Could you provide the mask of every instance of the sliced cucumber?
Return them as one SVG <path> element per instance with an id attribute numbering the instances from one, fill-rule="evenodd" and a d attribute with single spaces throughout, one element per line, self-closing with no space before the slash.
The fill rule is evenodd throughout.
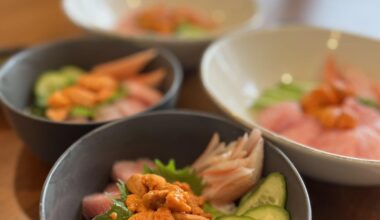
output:
<path id="1" fill-rule="evenodd" d="M 65 66 L 61 68 L 61 74 L 63 74 L 66 78 L 68 82 L 66 83 L 72 84 L 76 82 L 80 76 L 82 76 L 85 72 L 85 71 L 77 67 L 73 66 Z"/>
<path id="2" fill-rule="evenodd" d="M 202 37 L 206 35 L 207 35 L 207 30 L 187 22 L 184 22 L 177 27 L 176 32 L 176 36 L 183 38 L 195 38 Z"/>
<path id="3" fill-rule="evenodd" d="M 231 215 L 227 215 L 225 216 L 221 216 L 215 219 L 218 220 L 257 220 L 252 218 L 251 217 L 245 216 L 237 216 Z"/>
<path id="4" fill-rule="evenodd" d="M 250 197 L 244 200 L 239 206 L 236 213 L 238 215 L 242 215 L 250 209 L 263 205 L 275 205 L 280 207 L 284 207 L 286 200 L 286 183 L 285 179 L 283 175 L 279 173 L 272 173 L 267 176 L 264 180 L 250 196 Z"/>
<path id="5" fill-rule="evenodd" d="M 37 80 L 34 90 L 36 97 L 36 105 L 40 107 L 45 107 L 47 103 L 47 100 L 50 95 L 56 91 L 61 89 L 67 86 L 67 82 L 66 78 L 61 76 L 60 72 L 54 71 L 49 71 L 47 72 L 42 74 Z"/>
<path id="6" fill-rule="evenodd" d="M 94 108 L 85 107 L 81 106 L 74 106 L 70 111 L 70 116 L 77 117 L 81 117 L 90 118 L 94 116 L 95 112 L 96 109 Z"/>
<path id="7" fill-rule="evenodd" d="M 290 219 L 289 214 L 285 209 L 277 206 L 269 205 L 262 205 L 264 206 L 259 206 L 259 207 L 248 210 L 244 215 L 255 219 L 256 220 L 288 220 Z"/>
<path id="8" fill-rule="evenodd" d="M 37 80 L 35 84 L 34 91 L 36 98 L 36 105 L 40 107 L 44 107 L 47 105 L 47 101 L 50 95 L 51 95 L 56 91 L 62 89 L 75 83 L 78 78 L 85 72 L 79 68 L 72 66 L 66 66 L 57 71 L 48 71 L 42 74 Z"/>

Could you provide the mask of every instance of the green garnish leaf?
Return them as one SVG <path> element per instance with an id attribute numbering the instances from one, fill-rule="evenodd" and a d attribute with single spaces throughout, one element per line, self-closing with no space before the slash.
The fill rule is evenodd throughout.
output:
<path id="1" fill-rule="evenodd" d="M 228 213 L 224 213 L 220 211 L 214 207 L 209 203 L 205 203 L 203 207 L 203 208 L 206 213 L 210 213 L 212 215 L 212 219 L 215 219 L 220 216 L 228 215 Z"/>
<path id="2" fill-rule="evenodd" d="M 360 97 L 358 97 L 357 100 L 360 104 L 373 108 L 377 110 L 379 110 L 379 106 L 376 101 L 375 101 L 371 99 Z"/>
<path id="3" fill-rule="evenodd" d="M 36 105 L 32 105 L 30 108 L 30 110 L 31 114 L 36 116 L 43 117 L 45 116 L 45 113 L 46 109 L 42 107 Z"/>
<path id="4" fill-rule="evenodd" d="M 123 202 L 119 201 L 114 201 L 114 202 L 110 210 L 103 214 L 97 216 L 92 219 L 93 220 L 114 220 L 110 217 L 112 213 L 116 213 L 117 217 L 116 220 L 126 220 L 132 216 L 133 214 L 132 212 L 128 210 L 128 209 Z"/>
<path id="5" fill-rule="evenodd" d="M 120 194 L 121 198 L 120 196 L 121 201 L 125 201 L 128 195 L 129 195 L 129 191 L 127 187 L 126 188 L 126 184 L 123 181 L 119 179 L 117 183 L 116 184 L 120 192 Z"/>
<path id="6" fill-rule="evenodd" d="M 119 87 L 115 92 L 109 99 L 105 101 L 107 103 L 111 103 L 116 101 L 126 96 L 127 94 L 126 90 L 124 89 L 122 88 L 124 87 Z"/>
<path id="7" fill-rule="evenodd" d="M 200 195 L 202 191 L 204 185 L 203 185 L 201 177 L 199 177 L 193 169 L 189 167 L 186 167 L 181 169 L 177 169 L 175 163 L 174 159 L 169 160 L 168 164 L 166 165 L 162 162 L 157 159 L 153 162 L 155 162 L 155 168 L 151 168 L 147 166 L 144 167 L 144 173 L 149 173 L 159 175 L 163 177 L 169 182 L 176 182 L 174 181 L 184 182 L 188 184 L 196 195 Z"/>
<path id="8" fill-rule="evenodd" d="M 113 199 L 113 204 L 110 210 L 109 210 L 105 213 L 97 216 L 92 219 L 95 220 L 113 220 L 110 215 L 115 212 L 117 217 L 116 220 L 126 220 L 132 216 L 133 214 L 127 207 L 125 203 L 125 199 L 126 201 L 128 194 L 129 196 L 129 192 L 125 184 L 122 180 L 118 180 L 116 184 L 120 192 L 120 198 L 118 199 Z"/>

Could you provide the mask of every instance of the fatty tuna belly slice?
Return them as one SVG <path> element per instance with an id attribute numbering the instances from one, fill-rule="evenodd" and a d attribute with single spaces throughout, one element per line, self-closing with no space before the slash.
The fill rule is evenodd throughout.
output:
<path id="1" fill-rule="evenodd" d="M 304 115 L 295 122 L 281 132 L 279 133 L 283 136 L 287 138 L 302 144 L 306 145 L 310 145 L 313 141 L 314 140 L 319 137 L 322 132 L 322 128 L 318 121 L 310 116 Z"/>
<path id="2" fill-rule="evenodd" d="M 266 128 L 275 132 L 281 132 L 299 119 L 303 116 L 303 113 L 298 103 L 294 102 L 283 102 L 267 108 L 260 113 L 258 119 L 259 124 Z"/>

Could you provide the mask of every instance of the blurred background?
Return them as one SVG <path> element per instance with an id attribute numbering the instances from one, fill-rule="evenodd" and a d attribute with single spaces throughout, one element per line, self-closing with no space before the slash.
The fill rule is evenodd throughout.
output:
<path id="1" fill-rule="evenodd" d="M 367 36 L 373 38 L 380 39 L 380 1 L 370 0 L 257 0 L 259 8 L 260 28 L 269 28 L 284 25 L 301 24 L 332 28 Z M 49 170 L 49 166 L 38 159 L 26 148 L 10 129 L 0 112 L 0 146 L 3 148 L 0 157 L 3 165 L 0 165 L 0 174 L 8 178 L 0 178 L 0 211 L 6 219 L 38 219 L 38 213 L 39 197 L 42 184 Z M 10 54 L 23 48 L 57 39 L 80 36 L 87 33 L 73 24 L 64 14 L 60 0 L 0 0 L 0 56 Z M 310 186 L 310 194 L 316 198 L 313 202 L 313 209 L 317 208 L 319 212 L 313 213 L 316 219 L 322 219 L 324 211 L 328 211 L 330 204 L 324 201 L 336 198 L 333 205 L 338 209 L 346 209 L 351 202 L 338 203 L 345 200 L 348 189 L 352 199 L 360 202 L 350 205 L 364 211 L 368 205 L 359 201 L 378 201 L 379 189 L 367 188 L 336 187 L 332 185 L 324 184 L 306 179 L 306 183 Z M 198 76 L 188 74 L 186 78 L 179 102 L 179 106 L 216 112 L 220 111 L 205 98 L 206 94 L 201 94 L 198 100 L 192 100 L 193 90 L 202 90 Z M 325 198 L 315 196 L 324 193 Z M 380 211 L 380 203 L 376 203 L 378 208 Z"/>
<path id="2" fill-rule="evenodd" d="M 379 38 L 380 36 L 380 15 L 378 12 L 380 5 L 379 1 L 366 0 L 279 0 L 258 0 L 262 19 L 262 26 L 269 27 L 283 24 L 294 23 L 310 24 L 319 26 L 335 28 Z M 61 2 L 57 0 L 1 0 L 0 5 L 0 47 L 18 47 L 47 41 L 53 39 L 75 36 L 83 34 L 83 31 L 73 25 L 64 14 L 61 8 Z"/>

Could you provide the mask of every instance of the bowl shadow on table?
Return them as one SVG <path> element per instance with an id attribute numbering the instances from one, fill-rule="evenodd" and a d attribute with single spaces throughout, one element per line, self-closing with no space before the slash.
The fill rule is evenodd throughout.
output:
<path id="1" fill-rule="evenodd" d="M 43 185 L 45 179 L 50 169 L 50 165 L 49 165 L 38 158 L 25 146 L 23 146 L 18 158 L 14 182 L 14 188 L 17 201 L 20 207 L 24 212 L 27 217 L 31 219 L 39 219 L 39 207 L 40 195 Z"/>

